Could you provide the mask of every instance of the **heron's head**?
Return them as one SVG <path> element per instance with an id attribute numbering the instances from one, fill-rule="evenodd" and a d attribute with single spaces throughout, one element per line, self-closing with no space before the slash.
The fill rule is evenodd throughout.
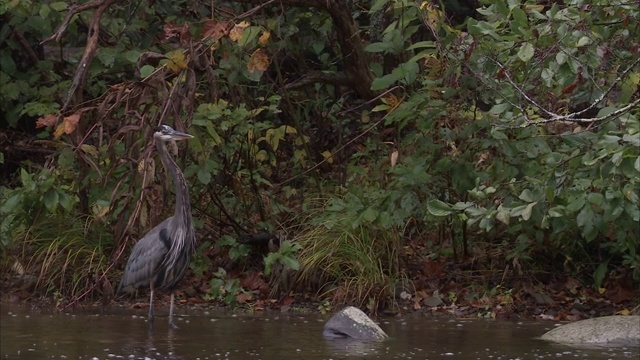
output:
<path id="1" fill-rule="evenodd" d="M 163 141 L 178 140 L 184 140 L 193 138 L 193 136 L 189 134 L 174 130 L 174 129 L 169 126 L 165 125 L 158 125 L 155 129 L 154 137 Z"/>

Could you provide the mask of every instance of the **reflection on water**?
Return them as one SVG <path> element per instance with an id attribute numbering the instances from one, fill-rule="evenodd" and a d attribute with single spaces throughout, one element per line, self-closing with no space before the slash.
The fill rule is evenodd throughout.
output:
<path id="1" fill-rule="evenodd" d="M 305 315 L 296 314 L 258 313 L 251 315 L 235 315 L 227 313 L 192 313 L 185 315 L 186 309 L 179 309 L 178 330 L 170 330 L 163 312 L 159 308 L 154 330 L 148 331 L 144 309 L 134 315 L 117 310 L 65 314 L 34 312 L 25 307 L 2 303 L 0 310 L 0 359 L 7 359 L 266 359 L 485 359 L 619 359 L 627 358 L 638 359 L 640 348 L 598 348 L 584 349 L 555 345 L 535 339 L 552 327 L 554 323 L 526 322 L 521 323 L 496 321 L 435 319 L 416 316 L 401 318 L 382 318 L 381 326 L 392 338 L 384 343 L 359 342 L 340 340 L 326 340 L 321 336 L 323 324 L 328 318 L 313 314 Z"/>

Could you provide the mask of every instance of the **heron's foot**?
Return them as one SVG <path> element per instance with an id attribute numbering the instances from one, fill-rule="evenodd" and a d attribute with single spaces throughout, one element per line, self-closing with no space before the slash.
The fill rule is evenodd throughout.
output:
<path id="1" fill-rule="evenodd" d="M 175 330 L 179 329 L 179 327 L 171 320 L 169 323 L 169 325 L 170 329 Z"/>

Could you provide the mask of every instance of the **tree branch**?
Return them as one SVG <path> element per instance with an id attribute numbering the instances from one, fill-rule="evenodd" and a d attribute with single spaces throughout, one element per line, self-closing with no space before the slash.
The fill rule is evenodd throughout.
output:
<path id="1" fill-rule="evenodd" d="M 80 94 L 84 85 L 87 72 L 95 55 L 98 43 L 100 28 L 100 22 L 102 14 L 113 4 L 122 0 L 96 0 L 82 5 L 69 7 L 69 11 L 61 25 L 55 33 L 40 44 L 45 43 L 55 38 L 58 43 L 66 30 L 72 17 L 80 12 L 91 9 L 95 9 L 89 26 L 89 31 L 84 52 L 77 68 L 66 100 L 60 112 L 64 113 L 69 107 L 78 94 Z"/>

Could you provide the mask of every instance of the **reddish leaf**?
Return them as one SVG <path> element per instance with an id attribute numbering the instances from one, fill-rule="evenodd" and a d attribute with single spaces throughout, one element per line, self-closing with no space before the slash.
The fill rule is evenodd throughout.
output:
<path id="1" fill-rule="evenodd" d="M 290 306 L 294 301 L 294 297 L 287 295 L 281 301 L 281 306 Z"/>
<path id="2" fill-rule="evenodd" d="M 563 94 L 567 94 L 573 92 L 573 91 L 577 86 L 578 85 L 577 82 L 575 82 L 569 85 L 564 88 L 563 88 L 562 92 Z"/>
<path id="3" fill-rule="evenodd" d="M 244 292 L 240 292 L 236 297 L 236 300 L 238 304 L 244 304 L 253 299 L 253 294 Z"/>
<path id="4" fill-rule="evenodd" d="M 50 127 L 55 125 L 57 120 L 56 116 L 52 114 L 48 114 L 43 117 L 38 118 L 36 122 L 36 128 Z"/>
<path id="5" fill-rule="evenodd" d="M 631 300 L 635 298 L 634 293 L 620 286 L 616 286 L 616 287 L 607 291 L 605 295 L 611 302 L 616 303 L 620 303 Z"/>
<path id="6" fill-rule="evenodd" d="M 441 277 L 443 274 L 445 263 L 441 261 L 436 261 L 424 260 L 422 264 L 422 268 L 424 275 L 431 279 L 435 279 Z"/>
<path id="7" fill-rule="evenodd" d="M 213 41 L 217 41 L 223 37 L 228 33 L 227 27 L 229 22 L 219 22 L 210 19 L 205 21 L 201 30 L 201 35 L 203 40 L 209 38 L 209 37 L 213 39 Z"/>

